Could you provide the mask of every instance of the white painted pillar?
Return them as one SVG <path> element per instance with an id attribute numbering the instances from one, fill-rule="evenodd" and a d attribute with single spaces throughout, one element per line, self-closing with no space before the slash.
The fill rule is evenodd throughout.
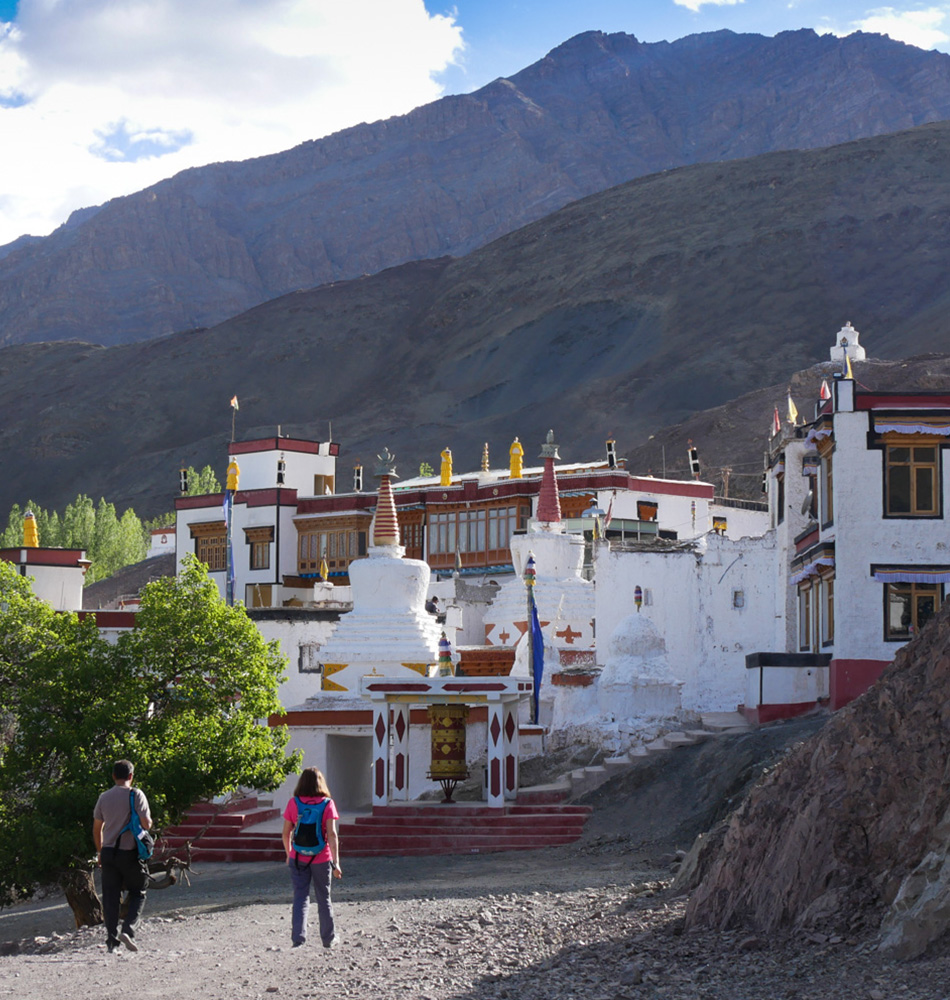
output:
<path id="1" fill-rule="evenodd" d="M 373 702 L 373 724 L 372 729 L 373 751 L 372 802 L 374 806 L 383 806 L 388 804 L 389 798 L 389 705 L 387 700 Z"/>
<path id="2" fill-rule="evenodd" d="M 518 724 L 519 708 L 519 701 L 506 701 L 503 705 L 503 764 L 502 769 L 504 793 L 504 800 L 516 800 L 519 780 L 519 728 Z"/>
<path id="3" fill-rule="evenodd" d="M 487 804 L 493 807 L 504 807 L 504 705 L 499 701 L 489 701 L 487 705 L 488 710 L 487 743 Z"/>
<path id="4" fill-rule="evenodd" d="M 397 801 L 409 801 L 409 710 L 409 704 L 393 703 L 392 710 L 393 747 L 392 780 L 392 800 Z"/>

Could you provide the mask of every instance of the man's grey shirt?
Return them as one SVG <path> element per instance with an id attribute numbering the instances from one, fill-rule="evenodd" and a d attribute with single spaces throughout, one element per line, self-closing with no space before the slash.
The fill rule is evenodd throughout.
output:
<path id="1" fill-rule="evenodd" d="M 102 848 L 113 847 L 120 831 L 130 821 L 129 787 L 116 785 L 99 795 L 94 811 L 94 819 L 103 821 L 102 840 Z M 139 788 L 134 788 L 136 809 L 144 827 L 151 818 L 148 802 L 143 792 Z M 131 849 L 136 846 L 135 839 L 131 831 L 127 831 L 120 837 L 119 849 Z"/>

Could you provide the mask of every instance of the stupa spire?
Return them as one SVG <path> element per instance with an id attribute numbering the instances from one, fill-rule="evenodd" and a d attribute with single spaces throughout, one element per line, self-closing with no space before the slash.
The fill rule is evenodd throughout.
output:
<path id="1" fill-rule="evenodd" d="M 395 456 L 389 452 L 388 448 L 384 448 L 381 454 L 377 456 L 378 461 L 375 470 L 376 477 L 380 479 L 376 512 L 374 523 L 373 546 L 399 546 L 399 530 L 395 504 L 391 486 L 391 479 L 396 476 L 395 465 Z"/>
<path id="2" fill-rule="evenodd" d="M 542 447 L 540 456 L 544 461 L 544 466 L 537 510 L 537 520 L 551 524 L 560 524 L 561 514 L 558 489 L 554 465 L 555 461 L 559 459 L 558 446 L 554 441 L 553 430 L 549 430 L 545 442 Z"/>

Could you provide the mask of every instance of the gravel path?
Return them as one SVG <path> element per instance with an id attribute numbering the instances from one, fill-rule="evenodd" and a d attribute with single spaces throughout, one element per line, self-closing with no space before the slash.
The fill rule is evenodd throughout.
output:
<path id="1" fill-rule="evenodd" d="M 0 940 L 19 938 L 19 952 L 0 957 L 0 997 L 117 1000 L 121 997 L 226 1000 L 275 997 L 458 1000 L 655 1000 L 946 1000 L 950 995 L 950 953 L 899 966 L 879 959 L 870 940 L 811 937 L 768 942 L 747 934 L 681 934 L 684 900 L 669 898 L 668 873 L 651 865 L 621 841 L 546 851 L 422 859 L 350 859 L 343 882 L 334 882 L 339 948 L 289 948 L 290 884 L 280 864 L 208 865 L 191 885 L 152 893 L 139 937 L 141 952 L 106 954 L 102 928 L 50 933 L 70 913 L 46 901 L 0 914 Z"/>

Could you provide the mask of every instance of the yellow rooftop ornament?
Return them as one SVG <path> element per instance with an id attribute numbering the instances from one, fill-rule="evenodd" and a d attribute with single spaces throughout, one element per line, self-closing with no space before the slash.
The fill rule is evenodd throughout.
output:
<path id="1" fill-rule="evenodd" d="M 509 450 L 510 458 L 510 479 L 522 479 L 524 449 L 516 436 Z"/>
<path id="2" fill-rule="evenodd" d="M 233 458 L 227 468 L 226 479 L 226 490 L 237 492 L 238 489 L 238 482 L 240 471 L 238 464 Z"/>
<path id="3" fill-rule="evenodd" d="M 35 516 L 32 511 L 27 510 L 24 514 L 23 526 L 24 534 L 24 547 L 31 548 L 39 547 L 38 529 Z"/>
<path id="4" fill-rule="evenodd" d="M 489 452 L 489 444 L 485 441 L 483 449 L 481 464 L 481 471 L 486 472 L 490 471 Z"/>
<path id="5" fill-rule="evenodd" d="M 444 487 L 451 485 L 452 475 L 452 454 L 449 448 L 445 448 L 441 453 L 440 485 Z"/>

